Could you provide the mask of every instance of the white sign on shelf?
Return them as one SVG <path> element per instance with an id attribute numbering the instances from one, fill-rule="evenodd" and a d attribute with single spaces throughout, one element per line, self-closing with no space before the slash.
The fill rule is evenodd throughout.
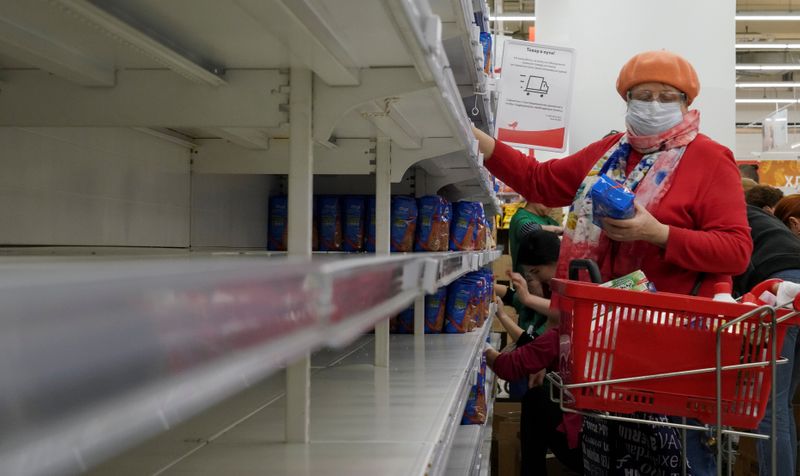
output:
<path id="1" fill-rule="evenodd" d="M 495 122 L 496 126 L 495 137 L 508 144 L 522 147 L 561 152 L 566 149 L 568 123 L 574 76 L 575 54 L 574 49 L 544 45 L 518 40 L 509 40 L 505 42 L 502 64 L 502 75 L 499 82 L 499 98 Z"/>

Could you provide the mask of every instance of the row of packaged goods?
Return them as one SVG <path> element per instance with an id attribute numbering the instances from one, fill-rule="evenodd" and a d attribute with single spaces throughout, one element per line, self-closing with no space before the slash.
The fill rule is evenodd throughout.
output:
<path id="1" fill-rule="evenodd" d="M 424 252 L 481 250 L 493 247 L 494 220 L 487 220 L 482 203 L 461 201 L 452 204 L 443 198 L 435 195 L 418 198 L 399 195 L 391 197 L 391 252 Z M 348 195 L 323 195 L 314 197 L 314 214 L 312 234 L 312 248 L 316 251 L 375 252 L 375 198 L 370 196 Z M 275 196 L 270 198 L 268 224 L 268 249 L 274 251 L 286 251 L 288 236 L 288 201 L 286 196 Z"/>
<path id="2" fill-rule="evenodd" d="M 493 298 L 493 273 L 486 268 L 467 274 L 445 287 L 440 288 L 436 293 L 425 296 L 425 333 L 430 334 L 447 333 L 451 334 L 466 333 L 483 326 L 488 317 L 489 308 Z M 399 334 L 409 334 L 414 332 L 414 305 L 400 313 L 390 321 L 391 332 Z"/>
<path id="3" fill-rule="evenodd" d="M 425 296 L 425 334 L 448 333 L 452 334 L 470 332 L 483 326 L 488 318 L 491 303 L 494 295 L 492 270 L 484 269 L 465 275 L 446 287 L 442 287 L 434 294 Z M 462 418 L 461 425 L 485 424 L 487 416 L 487 398 L 486 361 L 485 356 L 481 355 L 481 364 L 475 380 L 472 385 Z M 392 333 L 407 334 L 413 333 L 414 321 L 414 307 L 412 306 L 391 319 L 391 329 Z"/>

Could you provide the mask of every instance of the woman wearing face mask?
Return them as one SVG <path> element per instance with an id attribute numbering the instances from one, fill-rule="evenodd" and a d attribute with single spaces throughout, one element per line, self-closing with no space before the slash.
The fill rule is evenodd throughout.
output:
<path id="1" fill-rule="evenodd" d="M 747 268 L 752 249 L 740 176 L 731 151 L 699 132 L 700 113 L 688 108 L 699 93 L 700 86 L 694 67 L 680 55 L 665 51 L 649 51 L 634 56 L 621 68 L 616 86 L 617 92 L 627 103 L 626 132 L 609 136 L 568 157 L 543 163 L 533 160 L 474 128 L 487 169 L 526 198 L 551 207 L 571 206 L 565 229 L 556 277 L 566 278 L 568 264 L 572 259 L 589 258 L 597 262 L 605 281 L 641 269 L 660 291 L 690 295 L 695 289 L 700 296 L 712 296 L 714 283 L 727 282 Z M 636 194 L 636 214 L 628 220 L 603 219 L 603 230 L 592 223 L 592 204 L 589 191 L 603 172 L 625 185 Z M 691 439 L 686 450 L 693 474 L 710 474 L 715 468 L 713 455 L 702 441 L 706 439 L 696 432 L 689 432 Z"/>

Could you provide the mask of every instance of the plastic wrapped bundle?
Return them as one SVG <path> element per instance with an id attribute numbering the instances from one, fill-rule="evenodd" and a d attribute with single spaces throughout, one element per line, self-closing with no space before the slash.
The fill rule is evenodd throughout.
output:
<path id="1" fill-rule="evenodd" d="M 475 203 L 462 201 L 458 202 L 453 205 L 453 219 L 451 223 L 450 238 L 450 250 L 455 251 L 475 250 L 476 226 L 476 216 L 477 218 Z"/>
<path id="2" fill-rule="evenodd" d="M 318 201 L 319 207 L 319 247 L 320 251 L 342 251 L 342 215 L 340 198 L 336 196 L 321 196 Z"/>
<path id="3" fill-rule="evenodd" d="M 368 252 L 375 252 L 376 248 L 376 227 L 375 223 L 376 217 L 376 203 L 374 195 L 366 198 L 366 215 L 365 219 L 366 227 L 366 231 L 365 250 Z"/>
<path id="4" fill-rule="evenodd" d="M 593 208 L 593 223 L 597 226 L 602 228 L 602 218 L 625 219 L 632 218 L 635 213 L 634 200 L 635 196 L 628 188 L 605 175 L 601 175 L 590 191 Z"/>
<path id="5" fill-rule="evenodd" d="M 275 196 L 270 198 L 269 203 L 268 232 L 268 239 L 267 246 L 268 250 L 277 251 L 286 251 L 288 238 L 288 198 L 285 196 Z"/>
<path id="6" fill-rule="evenodd" d="M 348 196 L 343 199 L 344 226 L 343 233 L 344 237 L 343 244 L 343 251 L 356 252 L 363 251 L 365 243 L 365 225 L 366 209 L 364 197 L 358 196 Z"/>
<path id="7" fill-rule="evenodd" d="M 411 252 L 414 248 L 414 243 L 418 213 L 416 201 L 413 197 L 405 196 L 397 196 L 392 198 L 391 211 L 391 252 Z"/>
<path id="8" fill-rule="evenodd" d="M 468 310 L 473 289 L 472 284 L 464 280 L 460 279 L 448 286 L 446 304 L 445 322 L 443 330 L 444 333 L 463 333 L 468 332 L 469 321 Z"/>
<path id="9" fill-rule="evenodd" d="M 432 334 L 442 332 L 444 327 L 446 306 L 447 302 L 447 288 L 443 287 L 438 289 L 436 293 L 430 295 L 426 295 L 425 300 L 425 333 Z"/>
<path id="10" fill-rule="evenodd" d="M 392 332 L 400 334 L 409 334 L 413 333 L 414 329 L 414 308 L 413 306 L 398 314 L 394 319 L 394 326 Z"/>
<path id="11" fill-rule="evenodd" d="M 446 251 L 448 246 L 450 219 L 450 213 L 447 201 L 441 197 L 437 196 L 426 196 L 418 199 L 418 217 L 415 247 L 415 251 Z"/>

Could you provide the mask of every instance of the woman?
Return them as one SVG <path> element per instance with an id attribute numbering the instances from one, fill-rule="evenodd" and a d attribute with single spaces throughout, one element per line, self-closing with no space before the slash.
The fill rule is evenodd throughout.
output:
<path id="1" fill-rule="evenodd" d="M 566 278 L 568 264 L 572 259 L 589 258 L 597 262 L 605 279 L 611 279 L 641 269 L 660 291 L 689 294 L 696 288 L 700 296 L 712 296 L 714 283 L 731 281 L 731 276 L 742 273 L 747 267 L 752 249 L 739 173 L 731 151 L 699 132 L 700 112 L 687 109 L 699 93 L 700 86 L 695 70 L 688 61 L 676 54 L 665 51 L 650 51 L 634 56 L 621 69 L 617 82 L 617 91 L 627 103 L 626 132 L 607 137 L 568 157 L 543 163 L 531 159 L 474 128 L 487 169 L 526 198 L 551 207 L 571 206 L 564 234 L 556 277 Z M 627 220 L 602 219 L 603 229 L 593 225 L 590 190 L 601 174 L 606 174 L 634 191 L 636 196 L 635 215 Z M 694 474 L 709 474 L 715 470 L 713 454 L 700 441 L 702 435 L 691 431 L 687 454 Z"/>
<path id="2" fill-rule="evenodd" d="M 781 199 L 774 208 L 774 215 L 784 223 L 791 231 L 795 235 L 800 237 L 800 194 L 792 194 Z"/>

